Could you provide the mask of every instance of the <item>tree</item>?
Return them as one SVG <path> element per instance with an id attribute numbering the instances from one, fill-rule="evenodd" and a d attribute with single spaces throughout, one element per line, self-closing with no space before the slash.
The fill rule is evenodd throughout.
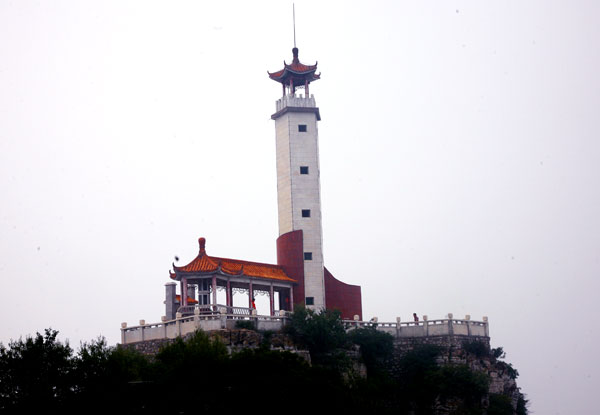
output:
<path id="1" fill-rule="evenodd" d="M 371 327 L 355 329 L 349 332 L 348 336 L 351 342 L 359 346 L 362 360 L 366 365 L 369 377 L 370 376 L 383 371 L 386 363 L 392 358 L 393 352 L 393 337 L 388 333 L 379 331 L 373 326 Z"/>
<path id="2" fill-rule="evenodd" d="M 310 353 L 313 363 L 333 367 L 342 364 L 343 356 L 339 353 L 340 349 L 346 349 L 349 345 L 348 337 L 342 322 L 340 312 L 336 310 L 321 310 L 317 312 L 303 307 L 296 307 L 292 315 L 289 323 L 285 329 L 295 343 L 302 347 L 306 347 Z"/>
<path id="3" fill-rule="evenodd" d="M 43 335 L 38 332 L 35 337 L 28 337 L 24 340 L 11 341 L 7 348 L 0 343 L 0 410 L 7 413 L 16 412 L 32 412 L 43 408 L 45 413 L 57 413 L 64 404 L 70 399 L 74 392 L 72 387 L 74 363 L 72 357 L 72 350 L 68 343 L 64 344 L 57 340 L 58 330 L 46 329 Z"/>

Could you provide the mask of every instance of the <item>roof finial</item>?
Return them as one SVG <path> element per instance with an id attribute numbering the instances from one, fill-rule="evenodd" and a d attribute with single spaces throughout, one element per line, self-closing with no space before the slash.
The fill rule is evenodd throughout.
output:
<path id="1" fill-rule="evenodd" d="M 200 250 L 200 254 L 206 254 L 205 247 L 206 239 L 203 237 L 202 237 L 198 239 Z"/>
<path id="2" fill-rule="evenodd" d="M 295 5 L 293 2 L 293 22 L 294 40 L 294 48 L 296 48 L 296 39 L 295 22 Z"/>

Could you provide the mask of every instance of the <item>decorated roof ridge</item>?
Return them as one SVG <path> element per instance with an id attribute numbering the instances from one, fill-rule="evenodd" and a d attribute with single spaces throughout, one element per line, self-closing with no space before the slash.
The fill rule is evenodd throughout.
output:
<path id="1" fill-rule="evenodd" d="M 291 64 L 287 64 L 284 59 L 284 68 L 278 71 L 272 73 L 267 71 L 270 78 L 279 82 L 283 81 L 286 77 L 286 72 L 290 72 L 295 75 L 309 76 L 308 82 L 315 80 L 320 79 L 320 74 L 313 73 L 317 70 L 318 61 L 313 65 L 307 65 L 303 64 L 299 61 L 298 54 L 298 48 L 294 47 L 292 50 L 293 54 L 293 59 Z"/>
<path id="2" fill-rule="evenodd" d="M 173 264 L 174 273 L 170 271 L 170 275 L 171 279 L 177 279 L 177 272 L 222 272 L 234 276 L 246 275 L 252 277 L 271 279 L 293 282 L 297 282 L 286 274 L 282 267 L 278 265 L 249 261 L 209 256 L 206 252 L 206 238 L 199 238 L 199 255 L 186 265 L 178 267 Z"/>
<path id="3" fill-rule="evenodd" d="M 196 261 L 204 259 L 208 264 L 210 268 L 206 271 L 213 271 L 218 269 L 221 267 L 220 263 L 214 261 L 211 257 L 206 254 L 206 250 L 205 248 L 206 244 L 206 240 L 203 236 L 198 239 L 199 247 L 199 253 L 196 258 L 194 258 L 191 262 L 184 266 L 177 266 L 173 263 L 172 265 L 174 270 L 177 271 L 183 270 L 191 265 Z"/>

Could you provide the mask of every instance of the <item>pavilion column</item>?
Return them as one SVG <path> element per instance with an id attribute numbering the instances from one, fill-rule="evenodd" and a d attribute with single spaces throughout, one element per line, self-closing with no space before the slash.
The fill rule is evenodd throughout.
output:
<path id="1" fill-rule="evenodd" d="M 286 89 L 285 83 L 282 82 L 283 94 L 284 98 L 286 94 L 286 92 L 285 87 Z"/>
<path id="2" fill-rule="evenodd" d="M 273 285 L 271 282 L 270 289 L 270 315 L 273 316 L 274 316 L 274 294 Z"/>
<path id="3" fill-rule="evenodd" d="M 188 290 L 187 278 L 182 278 L 182 282 L 181 299 L 181 305 L 183 306 L 187 306 Z"/>
<path id="4" fill-rule="evenodd" d="M 212 304 L 217 304 L 217 287 L 216 276 L 213 275 L 212 280 Z"/>
<path id="5" fill-rule="evenodd" d="M 249 286 L 249 306 L 247 307 L 252 308 L 253 291 L 253 287 L 252 282 L 250 279 Z"/>
<path id="6" fill-rule="evenodd" d="M 228 280 L 227 279 L 226 288 L 226 304 L 228 307 L 232 307 L 233 306 L 232 301 L 232 297 L 230 281 Z"/>
<path id="7" fill-rule="evenodd" d="M 293 84 L 293 80 L 294 79 L 290 78 L 290 94 L 293 95 L 295 94 L 295 89 Z"/>
<path id="8" fill-rule="evenodd" d="M 183 306 L 183 294 L 184 290 L 183 285 L 184 280 L 183 277 L 180 281 L 180 298 L 179 305 L 180 307 Z"/>
<path id="9" fill-rule="evenodd" d="M 309 84 L 308 80 L 305 80 L 305 98 L 308 98 L 309 96 Z"/>
<path id="10" fill-rule="evenodd" d="M 287 311 L 293 311 L 294 307 L 294 300 L 293 291 L 293 287 L 294 286 L 290 287 L 290 310 Z"/>

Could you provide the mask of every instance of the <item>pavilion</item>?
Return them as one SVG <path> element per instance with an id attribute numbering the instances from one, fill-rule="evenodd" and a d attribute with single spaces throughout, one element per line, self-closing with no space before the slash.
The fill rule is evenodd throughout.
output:
<path id="1" fill-rule="evenodd" d="M 170 320 L 175 319 L 177 312 L 184 316 L 193 314 L 197 308 L 201 314 L 225 310 L 227 315 L 249 315 L 254 314 L 255 306 L 253 300 L 256 295 L 269 295 L 270 315 L 274 316 L 280 310 L 291 311 L 294 303 L 294 287 L 298 282 L 287 275 L 282 266 L 255 262 L 210 256 L 206 252 L 206 238 L 199 238 L 199 255 L 185 266 L 173 266 L 173 272 L 169 272 L 171 279 L 179 282 L 181 295 L 176 295 L 175 290 L 176 286 L 174 282 L 166 284 L 166 317 Z M 233 297 L 235 293 L 248 295 L 248 307 L 233 307 Z M 220 289 L 226 292 L 226 304 L 217 305 L 217 293 Z"/>

